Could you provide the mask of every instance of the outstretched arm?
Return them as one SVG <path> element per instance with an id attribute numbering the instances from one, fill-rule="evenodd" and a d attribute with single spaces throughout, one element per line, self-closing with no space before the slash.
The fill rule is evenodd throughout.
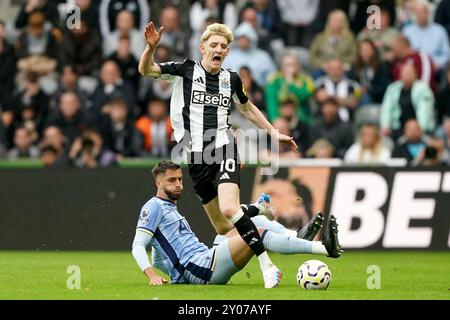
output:
<path id="1" fill-rule="evenodd" d="M 293 151 L 298 152 L 298 147 L 293 138 L 279 133 L 270 123 L 261 112 L 251 101 L 248 101 L 244 104 L 240 104 L 240 111 L 244 116 L 246 118 L 259 128 L 264 129 L 272 136 L 272 138 L 281 143 L 290 145 Z"/>
<path id="2" fill-rule="evenodd" d="M 164 27 L 160 27 L 157 32 L 154 25 L 151 21 L 146 27 L 144 34 L 147 44 L 146 48 L 142 54 L 140 60 L 138 69 L 140 74 L 144 76 L 156 77 L 156 78 L 161 76 L 161 69 L 158 64 L 154 63 L 154 53 L 158 44 L 159 44 Z"/>
<path id="3" fill-rule="evenodd" d="M 152 236 L 146 232 L 138 230 L 137 229 L 132 248 L 132 253 L 138 265 L 143 272 L 147 276 L 150 285 L 161 285 L 168 282 L 165 278 L 158 275 L 155 270 L 150 263 L 147 255 L 146 248 L 150 242 L 152 238 Z"/>

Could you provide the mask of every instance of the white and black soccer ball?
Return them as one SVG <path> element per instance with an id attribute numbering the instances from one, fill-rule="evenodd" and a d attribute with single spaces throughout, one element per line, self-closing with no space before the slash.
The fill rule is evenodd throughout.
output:
<path id="1" fill-rule="evenodd" d="M 298 268 L 297 277 L 297 282 L 300 287 L 304 289 L 319 289 L 323 290 L 327 289 L 330 283 L 331 279 L 331 272 L 328 266 L 323 262 L 319 260 L 310 260 L 305 262 Z"/>

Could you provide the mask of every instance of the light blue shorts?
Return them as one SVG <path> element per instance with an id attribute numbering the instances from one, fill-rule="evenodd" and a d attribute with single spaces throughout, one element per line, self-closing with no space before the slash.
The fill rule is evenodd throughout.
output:
<path id="1" fill-rule="evenodd" d="M 240 270 L 234 263 L 231 257 L 228 242 L 228 240 L 226 240 L 208 250 L 201 253 L 197 254 L 187 263 L 183 277 L 186 281 L 186 283 L 193 284 L 213 284 L 217 285 L 226 284 L 234 274 Z"/>
<path id="2" fill-rule="evenodd" d="M 216 285 L 226 284 L 234 274 L 240 270 L 234 263 L 231 257 L 230 251 L 229 249 L 228 240 L 221 242 L 216 246 L 211 249 L 216 251 L 215 264 L 213 265 L 212 272 L 213 270 L 209 283 Z"/>
<path id="3" fill-rule="evenodd" d="M 216 248 L 213 247 L 203 252 L 195 254 L 184 267 L 185 270 L 183 276 L 187 283 L 192 284 L 207 284 L 212 276 L 215 262 L 216 258 Z"/>

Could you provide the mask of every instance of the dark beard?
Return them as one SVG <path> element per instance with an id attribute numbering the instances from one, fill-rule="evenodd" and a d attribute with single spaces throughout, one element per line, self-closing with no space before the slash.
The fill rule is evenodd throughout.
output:
<path id="1" fill-rule="evenodd" d="M 164 191 L 168 198 L 173 201 L 176 201 L 181 197 L 181 193 L 177 194 L 173 193 L 168 190 L 164 189 Z"/>

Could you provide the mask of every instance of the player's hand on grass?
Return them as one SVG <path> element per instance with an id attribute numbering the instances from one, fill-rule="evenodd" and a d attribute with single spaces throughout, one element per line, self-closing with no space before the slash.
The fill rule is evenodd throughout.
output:
<path id="1" fill-rule="evenodd" d="M 147 276 L 149 280 L 149 285 L 162 285 L 166 283 L 167 283 L 167 281 L 164 277 L 160 276 L 156 273 L 155 269 L 151 267 L 150 267 L 145 270 L 144 271 L 144 272 Z"/>
<path id="2" fill-rule="evenodd" d="M 144 34 L 145 34 L 145 38 L 150 49 L 155 49 L 159 42 L 161 38 L 162 33 L 164 29 L 165 28 L 161 26 L 157 32 L 153 22 L 149 22 L 146 27 Z"/>
<path id="3" fill-rule="evenodd" d="M 167 283 L 167 281 L 164 277 L 156 275 L 156 276 L 151 277 L 149 280 L 149 285 L 162 285 L 166 283 Z"/>

